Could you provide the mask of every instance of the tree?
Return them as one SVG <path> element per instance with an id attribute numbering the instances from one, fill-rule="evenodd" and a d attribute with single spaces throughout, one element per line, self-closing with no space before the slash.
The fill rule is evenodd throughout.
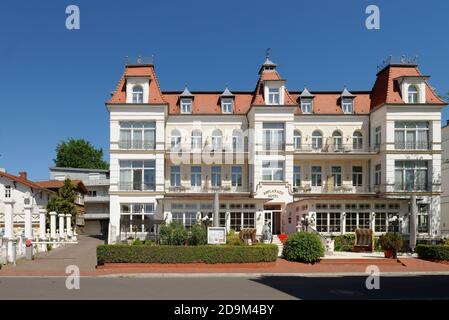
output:
<path id="1" fill-rule="evenodd" d="M 76 187 L 70 179 L 66 179 L 63 186 L 59 189 L 57 194 L 52 196 L 47 204 L 47 212 L 55 211 L 59 214 L 72 214 L 72 223 L 76 222 L 76 216 L 77 212 L 75 204 L 76 194 Z"/>
<path id="2" fill-rule="evenodd" d="M 96 149 L 90 142 L 83 139 L 75 139 L 71 138 L 66 141 L 61 141 L 56 148 L 56 159 L 54 159 L 55 165 L 58 167 L 84 168 L 93 169 L 108 169 L 109 165 L 103 159 L 103 149 Z"/>

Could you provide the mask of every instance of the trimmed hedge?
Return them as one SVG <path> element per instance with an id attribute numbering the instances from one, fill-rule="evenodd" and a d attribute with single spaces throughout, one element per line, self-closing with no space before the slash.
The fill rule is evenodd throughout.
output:
<path id="1" fill-rule="evenodd" d="M 277 245 L 271 244 L 266 244 L 262 245 L 242 246 L 218 245 L 188 246 L 169 246 L 163 245 L 157 246 L 137 245 L 133 246 L 123 245 L 101 245 L 97 246 L 97 264 L 101 265 L 105 263 L 189 263 L 200 262 L 213 264 L 216 263 L 240 263 L 269 262 L 276 261 L 278 254 L 278 249 Z"/>
<path id="2" fill-rule="evenodd" d="M 311 263 L 317 262 L 324 256 L 325 252 L 324 246 L 321 242 L 320 238 L 317 234 L 302 232 L 297 232 L 289 235 L 283 248 L 283 256 L 286 260 L 293 261 Z"/>
<path id="3" fill-rule="evenodd" d="M 449 246 L 441 245 L 417 245 L 416 248 L 416 252 L 418 253 L 418 257 L 424 259 L 446 260 L 449 260 Z"/>

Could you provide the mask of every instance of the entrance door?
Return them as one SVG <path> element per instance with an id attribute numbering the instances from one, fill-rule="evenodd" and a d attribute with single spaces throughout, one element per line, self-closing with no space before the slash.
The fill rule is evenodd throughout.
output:
<path id="1" fill-rule="evenodd" d="M 268 205 L 264 207 L 264 211 L 265 223 L 269 223 L 270 227 L 271 225 L 271 230 L 272 234 L 280 234 L 281 232 L 281 206 L 279 205 Z"/>

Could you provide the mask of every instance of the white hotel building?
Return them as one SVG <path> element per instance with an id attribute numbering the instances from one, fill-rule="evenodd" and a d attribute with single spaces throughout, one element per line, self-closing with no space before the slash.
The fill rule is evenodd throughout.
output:
<path id="1" fill-rule="evenodd" d="M 153 219 L 178 220 L 189 226 L 212 212 L 214 193 L 218 192 L 220 200 L 220 225 L 236 230 L 253 226 L 260 235 L 265 223 L 270 222 L 274 234 L 295 232 L 299 227 L 304 216 L 310 226 L 326 235 L 354 232 L 355 228 L 372 228 L 377 235 L 391 229 L 390 217 L 399 217 L 401 233 L 408 235 L 411 194 L 417 195 L 419 238 L 434 238 L 439 236 L 441 179 L 441 110 L 444 104 L 429 85 L 427 76 L 422 75 L 413 61 L 402 59 L 396 62 L 390 60 L 379 68 L 372 90 L 354 92 L 347 89 L 329 92 L 307 90 L 290 91 L 276 69 L 277 65 L 267 59 L 260 69 L 257 84 L 253 91 L 231 91 L 227 88 L 221 91 L 161 91 L 152 63 L 127 64 L 118 85 L 106 105 L 110 115 L 110 216 L 109 243 L 132 235 L 142 237 L 154 234 Z"/>

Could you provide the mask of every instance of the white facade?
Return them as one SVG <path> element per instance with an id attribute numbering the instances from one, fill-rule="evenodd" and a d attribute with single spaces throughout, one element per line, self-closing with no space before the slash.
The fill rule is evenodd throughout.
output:
<path id="1" fill-rule="evenodd" d="M 373 108 L 372 96 L 377 90 L 351 94 L 345 89 L 343 93 L 317 93 L 309 98 L 314 101 L 311 114 L 298 113 L 303 97 L 298 93 L 289 93 L 275 70 L 275 64 L 264 64 L 256 92 L 234 93 L 233 98 L 233 113 L 220 114 L 220 93 L 190 93 L 186 88 L 181 99 L 191 99 L 190 114 L 182 114 L 179 107 L 182 93 L 160 92 L 152 65 L 141 67 L 151 69 L 147 77 L 125 76 L 120 86 L 125 92 L 117 90 L 107 105 L 110 116 L 110 216 L 109 241 L 114 242 L 132 236 L 148 236 L 156 232 L 151 220 L 180 221 L 189 226 L 212 213 L 213 193 L 220 192 L 220 224 L 236 231 L 248 227 L 256 228 L 259 236 L 265 223 L 269 223 L 274 234 L 294 232 L 303 225 L 305 217 L 309 217 L 313 228 L 324 234 L 353 232 L 355 228 L 373 228 L 377 234 L 388 231 L 388 220 L 395 215 L 401 219 L 401 233 L 408 234 L 409 201 L 412 194 L 417 195 L 419 206 L 418 221 L 419 237 L 434 238 L 440 236 L 441 150 L 441 102 L 429 103 L 426 79 L 411 76 L 394 79 L 407 97 L 399 105 L 384 101 Z M 134 85 L 143 88 L 143 103 L 130 103 L 142 99 L 133 95 Z M 341 111 L 343 99 L 350 106 Z M 334 98 L 335 107 L 329 107 L 329 100 Z"/>
<path id="2" fill-rule="evenodd" d="M 19 233 L 24 230 L 25 220 L 25 213 L 24 208 L 29 198 L 32 212 L 32 225 L 35 232 L 37 232 L 39 225 L 39 209 L 45 209 L 48 201 L 51 195 L 51 191 L 41 188 L 30 181 L 27 183 L 19 182 L 24 179 L 16 179 L 16 177 L 11 175 L 3 175 L 3 168 L 0 174 L 0 229 L 3 230 L 4 226 L 5 202 L 6 201 L 12 200 L 13 206 L 13 224 L 15 232 Z"/>
<path id="3" fill-rule="evenodd" d="M 449 126 L 445 125 L 442 129 L 442 182 L 441 210 L 441 231 L 442 235 L 447 236 L 449 235 Z"/>

